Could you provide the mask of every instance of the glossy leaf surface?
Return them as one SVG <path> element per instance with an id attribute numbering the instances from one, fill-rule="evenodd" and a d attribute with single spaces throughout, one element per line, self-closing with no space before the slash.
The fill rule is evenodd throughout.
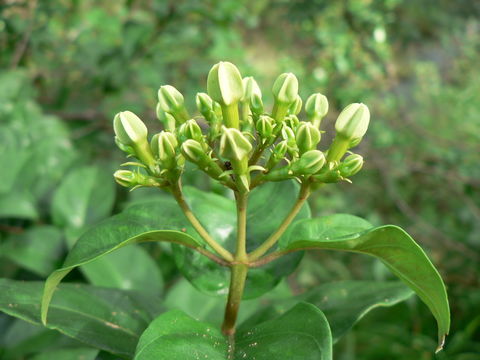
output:
<path id="1" fill-rule="evenodd" d="M 445 286 L 438 272 L 423 251 L 408 234 L 399 227 L 388 225 L 370 229 L 363 232 L 348 234 L 351 224 L 358 221 L 351 215 L 333 215 L 322 218 L 305 220 L 298 223 L 290 230 L 288 236 L 281 244 L 282 252 L 287 253 L 300 250 L 326 249 L 346 251 L 365 254 L 378 258 L 397 276 L 413 290 L 427 305 L 438 322 L 439 349 L 443 346 L 444 338 L 448 333 L 450 325 L 450 313 Z"/>
<path id="2" fill-rule="evenodd" d="M 217 360 L 236 359 L 245 359 L 268 360 L 272 359 L 325 360 L 332 359 L 332 344 L 329 326 L 323 313 L 312 304 L 300 303 L 278 318 L 258 325 L 250 329 L 237 332 L 234 343 L 229 343 L 219 330 L 207 323 L 200 322 L 177 310 L 163 314 L 153 321 L 140 339 L 135 356 L 135 360 L 166 359 L 183 359 L 192 358 Z"/>
<path id="3" fill-rule="evenodd" d="M 136 345 L 141 334 L 151 321 L 159 312 L 158 299 L 145 297 L 138 293 L 112 289 L 108 289 L 79 284 L 64 284 L 57 289 L 57 295 L 50 305 L 48 328 L 55 329 L 68 336 L 94 347 L 121 355 L 132 356 Z M 8 314 L 33 323 L 40 323 L 40 304 L 43 287 L 43 282 L 26 282 L 3 279 L 0 282 L 0 310 Z"/>

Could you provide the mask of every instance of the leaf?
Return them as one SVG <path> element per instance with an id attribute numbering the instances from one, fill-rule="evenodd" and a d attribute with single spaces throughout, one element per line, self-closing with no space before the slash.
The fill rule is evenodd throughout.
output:
<path id="1" fill-rule="evenodd" d="M 18 218 L 36 220 L 39 216 L 38 211 L 37 211 L 34 198 L 29 193 L 17 191 L 12 193 L 0 194 L 0 218 Z"/>
<path id="2" fill-rule="evenodd" d="M 0 246 L 0 256 L 6 257 L 20 266 L 33 272 L 41 276 L 47 276 L 57 265 L 63 244 L 62 233 L 56 228 L 52 226 L 38 226 L 27 230 L 20 234 L 13 234 L 8 237 L 4 244 Z"/>
<path id="3" fill-rule="evenodd" d="M 164 214 L 168 216 L 168 212 L 173 208 L 166 202 L 152 206 L 140 204 L 132 207 L 123 213 L 108 219 L 87 231 L 77 242 L 68 255 L 62 268 L 55 271 L 47 278 L 42 303 L 42 321 L 45 323 L 49 303 L 57 284 L 75 267 L 89 263 L 100 257 L 129 244 L 156 241 L 162 241 L 181 244 L 189 247 L 201 249 L 203 245 L 191 236 L 181 232 L 168 230 L 148 231 L 157 227 Z M 156 213 L 151 210 L 158 210 Z"/>
<path id="4" fill-rule="evenodd" d="M 274 359 L 311 360 L 332 360 L 332 344 L 330 331 L 327 320 L 321 311 L 312 304 L 300 303 L 278 318 L 261 324 L 253 328 L 237 332 L 234 343 L 230 344 L 220 331 L 209 324 L 195 320 L 179 310 L 175 310 L 162 314 L 154 320 L 140 338 L 135 355 L 135 360 L 160 359 L 208 359 L 212 360 L 243 359 L 269 360 Z"/>
<path id="5" fill-rule="evenodd" d="M 64 284 L 58 288 L 57 293 L 50 306 L 49 321 L 46 326 L 51 329 L 55 329 L 68 336 L 94 347 L 121 355 L 132 356 L 140 335 L 159 311 L 157 299 L 145 297 L 137 293 L 128 291 L 95 287 L 81 284 Z M 40 323 L 40 303 L 43 286 L 43 282 L 26 282 L 0 279 L 0 310 L 10 315 L 35 324 Z"/>
<path id="6" fill-rule="evenodd" d="M 324 218 L 304 220 L 296 224 L 289 233 L 287 239 L 283 240 L 281 253 L 288 253 L 293 251 L 313 249 L 326 249 L 346 251 L 366 254 L 380 259 L 387 267 L 416 293 L 429 308 L 436 319 L 438 326 L 439 346 L 437 350 L 442 348 L 445 337 L 448 333 L 450 325 L 450 313 L 445 286 L 438 272 L 423 251 L 407 233 L 398 227 L 390 225 L 378 227 L 362 232 L 346 235 L 353 220 L 351 216 L 339 215 L 334 215 Z M 334 229 L 330 224 L 337 224 L 338 228 Z"/>
<path id="7" fill-rule="evenodd" d="M 111 173 L 100 168 L 92 166 L 86 166 L 84 167 L 76 168 L 67 175 L 57 189 L 53 196 L 51 213 L 52 211 L 53 222 L 58 226 L 65 228 L 82 229 L 87 225 L 95 223 L 109 215 L 112 209 L 115 193 L 114 180 L 113 182 Z"/>
<path id="8" fill-rule="evenodd" d="M 254 190 L 249 197 L 247 212 L 247 239 L 248 251 L 256 248 L 276 230 L 289 211 L 298 194 L 299 188 L 295 182 L 291 181 L 268 183 Z M 215 240 L 232 251 L 235 247 L 236 225 L 236 213 L 234 201 L 212 193 L 203 192 L 193 188 L 186 188 L 185 192 L 187 200 L 193 211 Z M 230 278 L 229 270 L 221 267 L 191 250 L 175 246 L 174 251 L 176 262 L 183 275 L 198 289 L 212 295 L 227 295 Z M 274 288 L 282 279 L 294 271 L 302 258 L 302 254 L 291 254 L 274 263 L 270 263 L 260 268 L 253 268 L 249 271 L 244 294 L 245 299 L 258 297 Z M 310 218 L 310 210 L 306 204 L 297 216 L 295 221 L 301 219 Z"/>
<path id="9" fill-rule="evenodd" d="M 49 360 L 53 359 L 58 360 L 95 360 L 99 351 L 96 349 L 85 347 L 80 347 L 76 348 L 57 349 L 43 352 L 35 356 L 31 357 L 31 360 Z"/>

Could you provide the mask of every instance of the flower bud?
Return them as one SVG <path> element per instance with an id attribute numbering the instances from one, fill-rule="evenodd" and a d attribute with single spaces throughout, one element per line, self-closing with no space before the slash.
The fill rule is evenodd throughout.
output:
<path id="1" fill-rule="evenodd" d="M 366 132 L 368 128 L 370 117 L 369 110 L 367 106 L 361 103 L 354 103 L 347 106 L 340 114 L 335 124 L 335 129 L 337 133 L 342 137 L 348 139 L 354 139 L 363 137 Z"/>
<path id="2" fill-rule="evenodd" d="M 220 155 L 230 160 L 234 160 L 239 161 L 247 157 L 249 153 L 252 149 L 252 145 L 244 135 L 238 130 L 233 128 L 229 128 L 223 127 L 223 130 L 220 141 Z"/>
<path id="3" fill-rule="evenodd" d="M 176 149 L 178 145 L 178 142 L 174 134 L 170 132 L 163 131 L 157 134 L 152 138 L 151 145 L 152 151 L 154 155 L 160 162 L 162 167 L 169 169 L 173 168 L 176 164 Z"/>
<path id="4" fill-rule="evenodd" d="M 268 139 L 272 136 L 273 132 L 273 130 L 274 120 L 270 117 L 262 114 L 256 124 L 256 129 L 258 133 L 262 139 Z"/>
<path id="5" fill-rule="evenodd" d="M 206 118 L 207 118 L 207 114 L 209 114 L 212 110 L 213 112 L 213 100 L 205 93 L 197 93 L 196 98 L 196 104 L 197 108 L 202 115 Z"/>
<path id="6" fill-rule="evenodd" d="M 188 139 L 192 139 L 197 141 L 201 143 L 204 141 L 203 134 L 201 129 L 197 122 L 193 119 L 191 119 L 186 122 L 180 126 L 179 131 L 179 135 L 181 140 Z"/>
<path id="7" fill-rule="evenodd" d="M 151 186 L 161 186 L 155 179 L 137 172 L 135 172 L 128 170 L 117 170 L 114 174 L 115 181 L 122 186 L 127 187 Z"/>
<path id="8" fill-rule="evenodd" d="M 318 150 L 311 150 L 304 153 L 297 161 L 293 162 L 290 169 L 294 174 L 299 175 L 311 175 L 316 173 L 321 170 L 324 165 L 326 161 L 324 154 Z"/>
<path id="9" fill-rule="evenodd" d="M 300 123 L 300 121 L 296 115 L 290 115 L 286 117 L 284 121 L 284 124 L 289 127 L 295 132 L 297 128 Z"/>
<path id="10" fill-rule="evenodd" d="M 264 106 L 261 95 L 253 93 L 250 99 L 250 109 L 255 115 L 259 116 L 264 113 Z"/>
<path id="11" fill-rule="evenodd" d="M 244 93 L 242 98 L 241 101 L 244 102 L 250 102 L 250 100 L 254 94 L 261 98 L 262 94 L 260 89 L 257 83 L 254 78 L 250 76 L 251 77 L 246 77 L 242 79 Z"/>
<path id="12" fill-rule="evenodd" d="M 200 166 L 205 164 L 208 160 L 208 156 L 205 151 L 201 144 L 197 140 L 189 139 L 182 143 L 181 149 L 182 153 L 187 160 Z"/>
<path id="13" fill-rule="evenodd" d="M 350 177 L 356 174 L 362 169 L 364 161 L 362 156 L 357 154 L 354 154 L 347 156 L 343 162 L 339 165 L 338 169 L 342 177 Z"/>
<path id="14" fill-rule="evenodd" d="M 284 140 L 275 145 L 269 158 L 264 168 L 268 171 L 272 169 L 283 159 L 284 159 L 288 148 L 287 146 L 287 142 Z"/>
<path id="15" fill-rule="evenodd" d="M 302 154 L 310 150 L 314 150 L 320 141 L 321 137 L 320 131 L 312 124 L 308 122 L 302 122 L 298 127 L 296 133 L 296 141 L 300 154 Z"/>
<path id="16" fill-rule="evenodd" d="M 281 131 L 283 139 L 286 140 L 289 153 L 290 152 L 296 150 L 297 148 L 294 131 L 288 126 L 284 124 Z"/>
<path id="17" fill-rule="evenodd" d="M 289 113 L 293 115 L 297 115 L 301 111 L 303 102 L 301 98 L 298 94 L 294 102 L 290 105 L 289 109 Z"/>
<path id="18" fill-rule="evenodd" d="M 323 95 L 319 93 L 315 93 L 310 96 L 307 100 L 305 104 L 305 111 L 309 119 L 318 129 L 321 121 L 328 111 L 328 106 L 329 106 L 327 98 Z"/>
<path id="19" fill-rule="evenodd" d="M 188 114 L 185 108 L 183 95 L 174 87 L 170 85 L 165 85 L 160 87 L 158 91 L 158 96 L 160 108 L 167 113 L 172 114 L 179 123 L 183 123 L 185 121 L 189 118 Z"/>
<path id="20" fill-rule="evenodd" d="M 207 92 L 213 100 L 225 106 L 229 106 L 236 103 L 242 99 L 244 91 L 243 90 L 242 78 L 240 73 L 236 66 L 229 62 L 220 62 L 213 66 L 208 75 L 207 82 Z"/>
<path id="21" fill-rule="evenodd" d="M 168 130 L 173 132 L 175 129 L 175 118 L 169 113 L 167 113 L 161 108 L 160 103 L 157 103 L 156 110 L 156 114 L 159 121 L 163 124 L 164 128 Z"/>
<path id="22" fill-rule="evenodd" d="M 289 105 L 295 101 L 298 95 L 298 81 L 295 75 L 291 73 L 283 73 L 278 77 L 274 83 L 272 90 L 276 103 L 280 104 Z"/>
<path id="23" fill-rule="evenodd" d="M 132 146 L 138 143 L 145 142 L 147 138 L 148 131 L 145 125 L 139 117 L 132 112 L 128 111 L 124 111 L 117 114 L 114 118 L 114 122 L 113 124 L 115 133 L 118 139 L 122 144 Z"/>

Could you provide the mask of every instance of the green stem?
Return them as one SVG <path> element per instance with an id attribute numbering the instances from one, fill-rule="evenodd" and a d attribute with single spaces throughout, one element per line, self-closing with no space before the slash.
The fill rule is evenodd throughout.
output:
<path id="1" fill-rule="evenodd" d="M 234 335 L 235 331 L 235 326 L 245 285 L 246 277 L 247 279 L 248 266 L 244 264 L 236 264 L 231 267 L 231 279 L 230 283 L 228 299 L 225 310 L 224 323 L 223 321 L 222 330 L 223 334 L 230 337 Z"/>
<path id="2" fill-rule="evenodd" d="M 301 188 L 299 194 L 298 198 L 294 205 L 277 230 L 261 245 L 257 249 L 250 253 L 248 257 L 249 261 L 254 262 L 267 252 L 278 240 L 283 234 L 294 219 L 300 210 L 310 194 L 310 185 L 307 183 L 303 183 Z"/>
<path id="3" fill-rule="evenodd" d="M 350 143 L 350 140 L 342 137 L 337 134 L 338 135 L 334 138 L 333 142 L 328 150 L 327 157 L 327 162 L 340 161 L 340 160 L 347 151 Z"/>
<path id="4" fill-rule="evenodd" d="M 272 111 L 272 118 L 275 120 L 277 124 L 280 124 L 284 119 L 287 114 L 289 106 L 290 105 L 281 104 L 277 104 L 279 103 L 275 102 Z"/>
<path id="5" fill-rule="evenodd" d="M 184 214 L 194 228 L 206 243 L 219 254 L 222 258 L 228 262 L 234 261 L 233 255 L 227 250 L 213 239 L 201 224 L 195 216 L 186 202 L 184 198 L 182 193 L 180 181 L 170 188 L 173 195 Z"/>
<path id="6" fill-rule="evenodd" d="M 235 260 L 240 261 L 247 261 L 246 244 L 246 231 L 247 207 L 248 193 L 236 193 L 237 215 L 237 240 L 236 245 Z"/>
<path id="7" fill-rule="evenodd" d="M 239 104 L 236 103 L 229 105 L 223 105 L 221 106 L 222 110 L 223 120 L 227 127 L 239 129 L 239 120 L 238 105 Z"/>

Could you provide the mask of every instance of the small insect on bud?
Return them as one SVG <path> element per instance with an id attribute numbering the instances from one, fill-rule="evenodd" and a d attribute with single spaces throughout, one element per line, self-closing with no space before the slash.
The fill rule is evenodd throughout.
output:
<path id="1" fill-rule="evenodd" d="M 151 145 L 152 151 L 155 157 L 159 160 L 162 167 L 168 169 L 175 167 L 176 163 L 176 149 L 178 145 L 178 142 L 174 134 L 170 132 L 163 131 L 157 134 L 152 138 Z"/>
<path id="2" fill-rule="evenodd" d="M 208 75 L 207 82 L 207 89 L 208 93 L 213 100 L 223 105 L 229 106 L 230 105 L 235 104 L 241 100 L 243 96 L 243 87 L 241 74 L 236 66 L 229 62 L 220 62 L 213 66 Z"/>
<path id="3" fill-rule="evenodd" d="M 307 100 L 305 104 L 305 111 L 308 117 L 309 121 L 313 123 L 315 127 L 319 128 L 322 118 L 327 114 L 329 105 L 327 98 L 323 95 L 319 93 L 315 93 L 310 96 Z"/>
<path id="4" fill-rule="evenodd" d="M 197 108 L 201 114 L 205 117 L 212 111 L 213 111 L 213 101 L 208 94 L 204 93 L 197 93 L 196 98 L 196 104 Z"/>
<path id="5" fill-rule="evenodd" d="M 294 102 L 290 105 L 289 109 L 289 113 L 293 115 L 297 115 L 301 111 L 303 103 L 301 98 L 298 94 Z"/>
<path id="6" fill-rule="evenodd" d="M 191 119 L 186 122 L 180 126 L 179 131 L 179 136 L 181 140 L 190 139 L 192 139 L 202 143 L 204 140 L 203 134 L 201 129 L 197 122 L 193 119 Z"/>
<path id="7" fill-rule="evenodd" d="M 354 154 L 347 156 L 343 162 L 339 165 L 338 169 L 342 177 L 350 177 L 356 174 L 362 169 L 364 161 L 362 156 L 357 154 Z"/>
<path id="8" fill-rule="evenodd" d="M 158 91 L 158 96 L 160 108 L 167 113 L 173 115 L 178 122 L 181 123 L 185 122 L 189 117 L 189 116 L 185 108 L 183 95 L 174 87 L 170 85 L 165 85 L 160 87 Z"/>
<path id="9" fill-rule="evenodd" d="M 263 115 L 257 120 L 256 127 L 257 131 L 261 138 L 265 140 L 270 139 L 273 133 L 273 129 L 274 121 L 271 117 L 264 115 Z"/>
<path id="10" fill-rule="evenodd" d="M 335 129 L 338 135 L 346 139 L 350 139 L 350 140 L 363 137 L 365 134 L 368 128 L 370 118 L 370 114 L 369 110 L 367 106 L 361 103 L 353 103 L 344 108 L 338 117 L 335 125 Z"/>
<path id="11" fill-rule="evenodd" d="M 252 149 L 252 145 L 244 135 L 240 131 L 236 129 L 223 127 L 223 130 L 220 141 L 220 155 L 230 160 L 234 160 L 239 161 L 247 157 L 249 153 Z"/>
<path id="12" fill-rule="evenodd" d="M 310 150 L 302 155 L 298 160 L 292 163 L 290 170 L 296 175 L 311 175 L 316 173 L 321 170 L 325 163 L 326 162 L 324 154 L 318 150 Z"/>
<path id="13" fill-rule="evenodd" d="M 125 145 L 132 146 L 147 140 L 148 131 L 145 125 L 139 117 L 132 112 L 128 111 L 118 113 L 114 118 L 114 122 L 113 125 L 116 136 L 121 143 Z"/>
<path id="14" fill-rule="evenodd" d="M 314 150 L 320 141 L 321 137 L 320 131 L 312 124 L 308 122 L 301 122 L 297 129 L 296 134 L 296 141 L 300 154 L 302 154 L 310 150 Z"/>
<path id="15" fill-rule="evenodd" d="M 295 75 L 291 73 L 283 73 L 278 77 L 274 83 L 272 90 L 274 98 L 276 103 L 285 105 L 289 105 L 293 103 L 297 99 L 298 93 L 298 81 Z"/>

